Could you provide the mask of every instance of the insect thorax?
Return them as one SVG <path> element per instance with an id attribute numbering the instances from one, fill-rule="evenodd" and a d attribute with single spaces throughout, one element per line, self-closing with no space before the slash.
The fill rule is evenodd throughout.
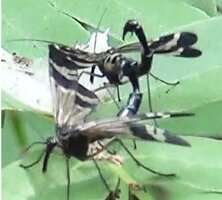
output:
<path id="1" fill-rule="evenodd" d="M 60 129 L 57 130 L 57 141 L 58 145 L 62 150 L 64 154 L 68 157 L 74 156 L 75 157 L 80 160 L 84 160 L 87 159 L 87 155 L 88 147 L 89 146 L 87 137 L 81 134 L 80 133 L 79 131 L 75 129 L 73 130 L 69 130 L 65 131 L 60 128 Z"/>
<path id="2" fill-rule="evenodd" d="M 111 84 L 112 83 L 119 83 L 121 78 L 120 76 L 122 71 L 121 66 L 123 61 L 122 56 L 121 54 L 117 53 L 108 53 L 99 67 L 102 73 L 107 77 Z"/>

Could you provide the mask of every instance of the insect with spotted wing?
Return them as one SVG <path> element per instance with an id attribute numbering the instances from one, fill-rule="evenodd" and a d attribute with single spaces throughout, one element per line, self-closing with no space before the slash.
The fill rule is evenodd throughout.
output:
<path id="1" fill-rule="evenodd" d="M 81 68 L 85 67 L 86 68 L 91 67 L 91 73 L 85 72 L 90 75 L 90 80 L 93 84 L 94 77 L 106 77 L 110 83 L 116 85 L 118 90 L 118 85 L 123 83 L 122 81 L 124 77 L 128 77 L 133 87 L 133 92 L 137 92 L 140 91 L 138 78 L 146 74 L 149 74 L 156 79 L 161 81 L 167 84 L 172 84 L 167 82 L 160 79 L 156 76 L 150 72 L 152 64 L 153 56 L 156 54 L 173 54 L 174 56 L 181 57 L 190 58 L 197 57 L 201 55 L 201 51 L 192 46 L 197 42 L 198 38 L 195 33 L 187 32 L 182 32 L 174 33 L 167 35 L 161 37 L 156 40 L 152 41 L 147 41 L 145 34 L 141 25 L 135 20 L 128 20 L 125 25 L 123 31 L 123 40 L 128 32 L 135 33 L 140 42 L 124 45 L 117 48 L 111 48 L 104 52 L 98 53 L 87 53 L 82 50 L 74 48 L 70 48 L 65 46 L 60 46 L 60 50 L 71 60 L 77 63 L 77 67 Z M 131 52 L 141 52 L 141 58 L 140 62 L 137 61 L 124 55 Z M 102 74 L 95 74 L 94 71 L 96 66 L 98 67 Z M 152 111 L 152 106 L 150 101 L 149 104 L 150 111 Z M 81 24 L 77 19 L 71 16 L 71 17 L 77 21 Z M 178 83 L 171 83 L 174 85 L 179 84 Z M 149 102 L 151 99 L 149 96 Z M 150 88 L 147 90 L 150 91 Z"/>
<path id="2" fill-rule="evenodd" d="M 140 42 L 138 42 L 128 44 L 115 48 L 111 48 L 106 51 L 102 52 L 98 54 L 97 61 L 91 58 L 92 52 L 87 55 L 85 55 L 85 59 L 89 61 L 87 65 L 91 62 L 91 73 L 89 73 L 91 83 L 95 82 L 94 81 L 94 77 L 106 77 L 110 83 L 117 86 L 118 96 L 119 98 L 119 92 L 118 85 L 124 83 L 122 78 L 127 77 L 130 81 L 132 83 L 134 92 L 139 90 L 139 86 L 138 77 L 145 75 L 145 74 L 150 75 L 155 79 L 169 85 L 176 85 L 180 82 L 170 83 L 159 78 L 151 72 L 152 62 L 154 54 L 159 54 L 172 55 L 178 57 L 191 58 L 198 57 L 203 53 L 198 49 L 194 48 L 193 45 L 197 42 L 198 38 L 196 34 L 191 32 L 179 32 L 166 35 L 160 37 L 155 40 L 148 41 L 141 25 L 135 20 L 129 20 L 124 24 L 122 39 L 124 40 L 126 35 L 128 32 L 135 33 Z M 57 10 L 61 13 L 71 18 L 80 24 L 86 31 L 93 30 L 97 32 L 99 28 L 95 28 L 83 22 L 77 18 L 63 11 Z M 141 52 L 141 61 L 139 62 L 124 55 L 124 54 L 133 52 Z M 75 56 L 69 58 L 80 62 L 82 61 L 81 53 L 75 49 L 70 49 Z M 148 82 L 149 102 L 149 106 L 151 112 L 152 110 L 149 84 Z M 95 69 L 97 66 L 102 74 L 96 74 Z M 94 42 L 90 41 L 90 42 L 95 44 L 94 49 L 95 50 L 96 43 L 96 34 Z M 70 56 L 69 50 L 63 52 L 66 53 Z M 83 62 L 81 66 L 85 66 L 87 67 Z M 85 45 L 87 50 L 88 45 L 89 44 Z M 84 47 L 80 49 L 84 51 Z M 146 81 L 149 81 L 148 76 Z"/>
<path id="3" fill-rule="evenodd" d="M 132 85 L 133 89 L 133 93 L 140 93 L 140 88 L 138 78 L 144 75 L 149 75 L 167 84 L 176 85 L 180 82 L 170 83 L 159 78 L 150 72 L 152 65 L 153 56 L 156 54 L 172 54 L 175 56 L 189 58 L 197 57 L 201 55 L 201 51 L 192 46 L 197 42 L 198 38 L 196 34 L 191 32 L 182 32 L 174 33 L 159 37 L 159 39 L 147 41 L 145 34 L 141 25 L 135 20 L 128 20 L 125 24 L 123 30 L 123 40 L 128 32 L 135 33 L 140 42 L 138 42 L 124 45 L 116 48 L 112 48 L 98 53 L 85 51 L 83 48 L 73 47 L 49 41 L 37 40 L 29 39 L 32 41 L 41 41 L 53 44 L 57 44 L 57 48 L 60 52 L 59 54 L 66 56 L 66 60 L 73 64 L 73 70 L 91 68 L 91 72 L 83 71 L 83 73 L 90 75 L 90 81 L 94 83 L 94 77 L 106 77 L 110 83 L 116 85 L 119 93 L 118 85 L 125 83 L 122 79 L 128 78 Z M 141 56 L 140 62 L 136 61 L 136 60 L 124 55 L 124 54 L 133 52 L 140 52 Z M 84 27 L 81 21 L 70 15 L 64 12 L 62 13 L 70 17 L 79 23 Z M 95 67 L 98 67 L 102 74 L 95 74 Z M 149 106 L 151 112 L 152 110 L 150 92 L 149 93 Z M 150 91 L 149 86 L 147 91 Z"/>
<path id="4" fill-rule="evenodd" d="M 33 143 L 28 149 L 34 144 L 41 144 L 45 145 L 45 148 L 37 160 L 27 165 L 21 164 L 20 166 L 24 168 L 29 168 L 37 164 L 43 158 L 42 172 L 45 173 L 47 170 L 48 162 L 51 154 L 56 147 L 61 149 L 66 159 L 67 181 L 67 200 L 70 196 L 70 184 L 69 161 L 72 156 L 82 161 L 92 159 L 100 174 L 101 175 L 96 159 L 98 155 L 105 152 L 108 156 L 102 158 L 116 162 L 115 158 L 106 151 L 106 148 L 114 142 L 118 142 L 135 162 L 139 166 L 157 175 L 170 176 L 175 174 L 167 174 L 158 172 L 147 167 L 137 160 L 131 152 L 130 152 L 119 138 L 124 137 L 134 138 L 151 141 L 156 141 L 169 143 L 184 146 L 190 146 L 190 144 L 185 140 L 168 132 L 167 130 L 156 128 L 141 123 L 141 122 L 158 118 L 179 117 L 192 116 L 191 113 L 176 112 L 156 113 L 145 113 L 133 115 L 139 109 L 139 105 L 135 109 L 130 117 L 124 114 L 121 116 L 111 119 L 106 119 L 95 121 L 86 121 L 86 118 L 95 107 L 99 101 L 95 93 L 87 89 L 78 82 L 77 70 L 73 70 L 74 63 L 67 58 L 66 54 L 61 54 L 60 48 L 56 44 L 51 44 L 49 47 L 49 73 L 51 88 L 53 99 L 54 114 L 56 131 L 56 135 L 49 137 L 46 141 Z M 133 105 L 138 105 L 133 102 L 137 99 L 134 93 L 131 97 L 131 101 Z M 106 188 L 110 191 L 109 186 L 103 178 Z M 93 148 L 96 143 L 97 147 Z M 131 113 L 130 109 L 127 113 Z"/>

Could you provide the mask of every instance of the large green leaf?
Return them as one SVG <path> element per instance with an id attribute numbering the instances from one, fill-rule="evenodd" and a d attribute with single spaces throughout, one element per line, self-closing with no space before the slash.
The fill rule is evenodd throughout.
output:
<path id="1" fill-rule="evenodd" d="M 148 192 L 136 191 L 142 199 L 147 199 L 150 195 L 155 199 L 160 199 L 164 198 L 169 199 L 186 199 L 193 196 L 197 199 L 220 199 L 222 195 L 210 194 L 206 192 L 222 191 L 221 167 L 222 165 L 220 157 L 221 142 L 215 140 L 201 138 L 185 137 L 191 143 L 192 147 L 178 147 L 178 146 L 144 142 L 137 142 L 137 150 L 132 149 L 131 141 L 128 146 L 138 159 L 148 166 L 161 172 L 170 173 L 176 173 L 178 177 L 172 178 L 164 178 L 158 177 L 136 166 L 126 153 L 120 152 L 124 157 L 124 163 L 123 167 L 119 167 L 106 163 L 99 163 L 106 178 L 110 185 L 114 187 L 118 176 L 121 178 L 121 185 L 136 183 L 140 184 L 145 184 Z M 13 118 L 12 113 L 8 113 L 7 120 L 4 127 L 3 132 L 3 194 L 6 199 L 31 199 L 65 198 L 66 181 L 65 170 L 65 161 L 60 152 L 55 152 L 49 162 L 48 170 L 46 174 L 41 174 L 41 163 L 30 169 L 25 171 L 17 166 L 21 163 L 28 163 L 34 160 L 43 151 L 42 146 L 34 148 L 31 152 L 27 152 L 22 159 L 20 151 L 24 145 L 19 144 L 18 139 L 12 137 L 10 133 Z M 72 198 L 78 197 L 78 199 L 103 199 L 107 193 L 92 163 L 88 162 L 79 162 L 72 159 L 71 166 L 71 190 Z M 49 135 L 53 132 L 51 121 L 45 119 L 33 113 L 24 113 L 19 115 L 24 129 L 22 134 L 25 134 L 25 144 L 28 144 L 32 141 L 41 140 L 39 137 L 44 134 L 44 136 Z M 6 157 L 10 150 L 11 158 Z M 164 195 L 165 197 L 157 198 L 158 195 Z M 124 194 L 124 187 L 121 192 Z M 92 191 L 91 185 L 94 186 Z"/>
<path id="2" fill-rule="evenodd" d="M 137 18 L 143 23 L 149 33 L 150 36 L 154 36 L 177 26 L 208 18 L 204 13 L 187 6 L 182 2 L 172 2 L 168 0 L 158 0 L 142 1 L 139 3 L 136 1 L 102 1 L 98 0 L 94 1 L 68 1 L 59 0 L 55 1 L 51 1 L 58 9 L 63 10 L 92 25 L 96 26 L 104 11 L 107 8 L 104 18 L 101 26 L 106 28 L 110 27 L 112 32 L 119 38 L 122 33 L 122 28 L 126 20 L 130 18 Z M 2 36 L 3 38 L 3 46 L 8 50 L 22 53 L 22 55 L 33 56 L 42 55 L 46 53 L 45 48 L 41 48 L 42 45 L 38 43 L 34 44 L 29 42 L 7 42 L 7 40 L 21 38 L 35 38 L 63 42 L 71 44 L 75 43 L 76 41 L 80 42 L 87 41 L 88 37 L 87 33 L 74 22 L 61 14 L 55 9 L 51 7 L 48 1 L 42 0 L 38 1 L 30 0 L 25 0 L 17 1 L 15 7 L 15 2 L 12 0 L 3 0 L 3 27 L 4 31 Z"/>
<path id="3" fill-rule="evenodd" d="M 205 1 L 201 0 L 178 0 L 182 2 L 188 6 L 192 6 L 196 8 L 197 9 L 199 9 L 206 13 L 207 15 L 212 16 L 216 16 L 217 14 L 217 5 L 216 0 L 203 0 Z"/>

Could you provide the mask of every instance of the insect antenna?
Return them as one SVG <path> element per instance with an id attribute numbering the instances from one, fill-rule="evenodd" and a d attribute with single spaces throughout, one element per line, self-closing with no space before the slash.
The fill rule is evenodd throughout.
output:
<path id="1" fill-rule="evenodd" d="M 100 28 L 101 23 L 103 19 L 103 17 L 104 17 L 107 10 L 107 7 L 106 7 L 103 12 L 101 17 L 100 18 L 96 28 L 95 37 L 93 51 L 93 53 L 95 53 L 97 40 L 98 32 Z M 91 72 L 93 75 L 94 73 L 96 68 L 95 64 L 93 67 L 92 65 Z M 90 82 L 93 83 L 94 81 L 94 77 L 92 74 L 90 77 Z"/>
<path id="2" fill-rule="evenodd" d="M 97 52 L 96 51 L 96 47 L 97 43 L 98 33 L 100 29 L 101 24 L 106 12 L 107 12 L 108 8 L 106 7 L 103 12 L 96 27 L 95 32 L 95 36 L 93 49 L 93 53 Z M 68 17 L 69 17 L 80 24 L 82 26 L 84 27 L 89 25 L 84 23 L 74 16 L 73 16 L 66 12 L 57 8 L 52 2 L 49 2 L 50 6 L 54 8 L 60 13 Z M 93 85 L 94 81 L 95 73 L 94 74 L 96 67 L 96 65 L 93 65 L 91 68 L 91 72 L 89 73 L 90 77 L 90 81 Z M 119 103 L 121 101 L 120 94 L 119 86 L 117 84 L 117 95 Z M 112 99 L 115 103 L 115 100 L 112 94 L 111 96 Z M 98 77 L 100 76 L 95 75 Z M 119 108 L 119 105 L 118 106 Z"/>
<path id="3" fill-rule="evenodd" d="M 39 163 L 43 156 L 45 152 L 45 150 L 43 150 L 41 154 L 39 156 L 35 161 L 31 163 L 26 165 L 22 164 L 18 165 L 21 167 L 25 169 L 30 168 Z"/>
<path id="4" fill-rule="evenodd" d="M 36 160 L 31 163 L 26 165 L 22 164 L 18 165 L 21 167 L 26 169 L 29 168 L 30 168 L 39 163 L 43 156 L 45 152 L 45 150 L 42 151 L 42 152 Z M 38 141 L 36 142 L 34 142 L 27 147 L 26 148 L 23 152 L 23 154 L 29 151 L 33 146 L 41 144 L 41 145 L 45 145 L 46 143 L 47 142 Z"/>
<path id="5" fill-rule="evenodd" d="M 5 41 L 8 42 L 20 42 L 24 41 L 37 42 L 49 44 L 59 45 L 63 46 L 64 44 L 53 41 L 41 39 L 37 39 L 27 38 L 20 38 L 18 39 L 10 39 Z"/>
<path id="6" fill-rule="evenodd" d="M 103 19 L 108 8 L 106 7 L 103 12 L 101 17 L 100 18 L 96 28 L 95 38 L 94 43 L 94 48 L 93 53 L 95 53 L 97 40 L 98 33 Z"/>
<path id="7" fill-rule="evenodd" d="M 49 4 L 49 5 L 55 9 L 60 13 L 68 17 L 69 17 L 80 24 L 81 26 L 87 30 L 86 26 L 90 26 L 89 25 L 81 21 L 77 18 L 64 11 L 57 8 L 54 3 L 50 1 Z M 98 33 L 100 29 L 100 26 L 104 17 L 106 12 L 107 12 L 108 8 L 109 7 L 106 7 L 103 12 L 96 27 L 97 28 L 92 28 L 95 29 L 95 36 L 93 49 L 93 53 L 97 52 L 96 51 L 96 47 L 97 43 Z M 93 65 L 91 68 L 91 72 L 89 73 L 90 77 L 90 81 L 93 85 L 94 81 L 96 65 Z M 119 86 L 117 84 L 117 97 L 119 102 L 121 101 L 120 94 Z M 111 95 L 112 100 L 115 102 L 113 95 Z M 98 75 L 97 77 L 99 77 Z"/>
<path id="8" fill-rule="evenodd" d="M 28 152 L 33 146 L 40 144 L 46 144 L 46 142 L 41 141 L 37 141 L 32 143 L 28 146 L 27 146 L 23 152 L 24 153 Z"/>
<path id="9" fill-rule="evenodd" d="M 86 23 L 78 19 L 77 17 L 73 16 L 67 12 L 66 12 L 63 10 L 61 10 L 58 8 L 56 6 L 53 2 L 50 1 L 48 2 L 50 6 L 56 10 L 58 12 L 70 18 L 76 22 L 78 22 L 83 28 L 87 30 L 87 28 L 89 29 L 93 29 L 95 28 Z"/>

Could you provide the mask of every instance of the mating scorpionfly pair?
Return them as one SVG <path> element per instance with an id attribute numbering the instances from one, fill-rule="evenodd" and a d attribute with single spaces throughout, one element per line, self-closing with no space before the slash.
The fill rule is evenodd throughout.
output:
<path id="1" fill-rule="evenodd" d="M 92 53 L 76 48 L 57 43 L 52 43 L 48 45 L 49 53 L 49 75 L 53 100 L 54 115 L 56 131 L 56 135 L 49 137 L 46 141 L 33 143 L 28 149 L 34 144 L 44 144 L 45 148 L 37 160 L 32 163 L 27 165 L 21 164 L 20 166 L 24 168 L 29 168 L 40 162 L 43 157 L 42 173 L 46 172 L 49 159 L 51 154 L 55 147 L 60 148 L 65 156 L 67 168 L 67 200 L 70 200 L 70 182 L 69 161 L 72 156 L 82 161 L 91 159 L 93 161 L 108 191 L 112 193 L 112 191 L 101 173 L 97 160 L 98 156 L 103 159 L 111 160 L 111 162 L 118 162 L 118 158 L 107 150 L 107 147 L 117 141 L 134 161 L 139 166 L 155 174 L 165 176 L 172 176 L 176 174 L 167 174 L 161 173 L 149 168 L 136 159 L 124 144 L 121 139 L 122 136 L 142 140 L 164 142 L 184 146 L 191 146 L 188 142 L 181 137 L 173 135 L 167 130 L 140 123 L 151 119 L 192 116 L 192 113 L 177 112 L 149 113 L 137 113 L 139 109 L 142 99 L 142 95 L 139 85 L 139 77 L 149 73 L 152 65 L 153 54 L 163 54 L 174 53 L 175 56 L 186 57 L 196 57 L 201 55 L 201 51 L 192 47 L 197 41 L 197 37 L 195 33 L 185 32 L 171 34 L 161 37 L 157 40 L 152 41 L 148 41 L 140 24 L 135 20 L 130 20 L 126 22 L 123 31 L 123 40 L 128 32 L 135 33 L 140 43 L 134 43 L 122 46 L 118 48 L 111 48 L 106 51 L 99 53 Z M 127 103 L 117 114 L 116 118 L 93 121 L 86 121 L 86 118 L 98 104 L 99 100 L 95 92 L 89 90 L 79 83 L 77 70 L 91 67 L 90 79 L 93 83 L 93 76 L 105 76 L 111 84 L 118 85 L 122 83 L 123 77 L 128 77 L 133 89 L 128 99 Z M 142 56 L 139 62 L 122 54 L 133 51 L 139 51 Z M 94 73 L 95 67 L 99 68 L 102 74 L 100 75 Z M 115 195 L 112 194 L 110 198 L 114 199 Z"/>

